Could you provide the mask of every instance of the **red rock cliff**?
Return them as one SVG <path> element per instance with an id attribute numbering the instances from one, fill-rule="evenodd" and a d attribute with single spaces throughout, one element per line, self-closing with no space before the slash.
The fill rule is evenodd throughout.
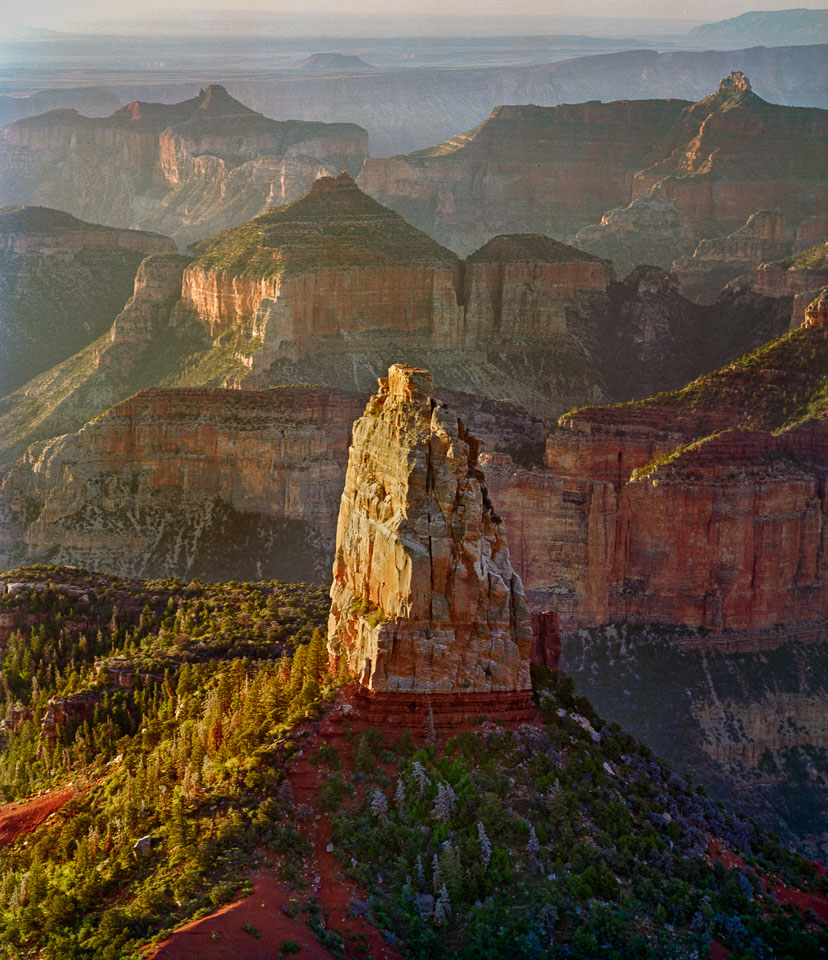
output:
<path id="1" fill-rule="evenodd" d="M 828 456 L 828 420 L 819 415 L 779 434 L 771 432 L 790 409 L 808 409 L 826 369 L 826 328 L 815 308 L 810 325 L 669 399 L 612 408 L 588 409 L 565 418 L 549 438 L 546 470 L 516 470 L 507 458 L 493 457 L 487 464 L 488 483 L 508 529 L 514 565 L 525 581 L 531 602 L 557 610 L 566 629 L 624 620 L 634 623 L 668 623 L 707 627 L 717 635 L 771 637 L 778 624 L 785 627 L 779 637 L 812 639 L 823 629 L 828 601 L 828 503 L 824 494 Z"/>
<path id="2" fill-rule="evenodd" d="M 748 79 L 739 71 L 722 80 L 718 92 L 686 109 L 664 141 L 654 147 L 650 165 L 635 175 L 633 197 L 646 196 L 657 185 L 657 193 L 670 199 L 690 223 L 709 221 L 724 229 L 735 230 L 759 209 L 779 209 L 793 224 L 824 211 L 828 202 L 821 153 L 828 131 L 828 111 L 811 108 L 793 108 L 768 103 L 752 92 Z"/>
<path id="3" fill-rule="evenodd" d="M 136 575 L 175 573 L 184 576 L 191 565 L 204 566 L 212 549 L 225 554 L 218 567 L 227 573 L 227 558 L 242 549 L 247 524 L 264 531 L 254 542 L 266 545 L 276 522 L 290 521 L 293 541 L 272 547 L 285 556 L 238 557 L 236 563 L 277 575 L 281 562 L 283 577 L 295 560 L 295 577 L 326 576 L 319 564 L 328 567 L 352 421 L 362 407 L 362 399 L 340 392 L 300 388 L 283 388 L 264 392 L 184 389 L 142 391 L 75 433 L 33 446 L 2 481 L 2 509 L 24 521 L 23 503 L 39 504 L 35 520 L 29 517 L 24 531 L 9 523 L 0 540 L 6 555 L 24 541 L 29 557 L 58 552 L 86 566 L 121 570 Z M 235 521 L 226 529 L 211 532 L 217 503 L 235 512 Z M 210 544 L 213 535 L 219 535 L 222 543 Z"/>
<path id="4" fill-rule="evenodd" d="M 633 174 L 641 167 L 652 145 L 666 134 L 687 103 L 676 99 L 562 104 L 554 107 L 498 106 L 484 124 L 439 146 L 400 157 L 366 160 L 359 181 L 364 190 L 453 248 L 465 254 L 495 233 L 535 232 L 562 238 L 599 219 L 606 208 L 630 201 Z"/>

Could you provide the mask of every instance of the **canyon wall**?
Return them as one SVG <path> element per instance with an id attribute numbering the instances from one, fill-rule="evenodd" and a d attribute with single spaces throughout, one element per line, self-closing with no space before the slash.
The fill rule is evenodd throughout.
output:
<path id="1" fill-rule="evenodd" d="M 752 348 L 788 326 L 784 310 L 742 297 L 702 309 L 682 297 L 675 277 L 655 268 L 640 268 L 616 282 L 611 263 L 545 236 L 523 233 L 496 236 L 464 261 L 361 191 L 347 174 L 318 179 L 304 198 L 199 243 L 183 281 L 182 307 L 214 340 L 214 349 L 187 382 L 255 387 L 295 380 L 369 390 L 378 370 L 401 356 L 431 369 L 449 388 L 516 400 L 540 416 L 559 415 L 566 408 L 607 398 L 622 400 L 675 387 L 700 372 Z"/>
<path id="2" fill-rule="evenodd" d="M 494 456 L 487 467 L 490 487 L 507 524 L 515 563 L 534 605 L 555 608 L 566 631 L 612 623 L 683 625 L 705 631 L 705 643 L 776 643 L 782 638 L 815 639 L 825 634 L 828 603 L 828 503 L 825 496 L 828 426 L 818 399 L 828 356 L 824 315 L 815 308 L 807 325 L 744 359 L 671 395 L 638 404 L 580 410 L 564 418 L 547 440 L 546 470 L 517 470 L 508 458 Z"/>
<path id="3" fill-rule="evenodd" d="M 115 226 L 157 230 L 172 235 L 181 245 L 257 215 L 272 204 L 290 201 L 305 192 L 316 177 L 345 168 L 358 171 L 367 152 L 368 133 L 354 124 L 271 120 L 235 101 L 222 86 L 211 85 L 190 100 L 175 104 L 133 102 L 105 118 L 84 117 L 73 110 L 58 110 L 10 123 L 0 131 L 0 202 L 40 203 L 69 209 L 72 214 Z"/>
<path id="4" fill-rule="evenodd" d="M 363 403 L 356 397 L 318 389 L 286 388 L 259 393 L 254 391 L 147 390 L 122 403 L 76 433 L 35 445 L 2 480 L 4 567 L 31 557 L 61 558 L 136 576 L 229 576 L 240 578 L 324 579 L 328 572 L 351 425 Z M 31 505 L 40 504 L 32 518 Z"/>
<path id="5" fill-rule="evenodd" d="M 174 251 L 172 239 L 145 232 L 111 229 L 82 221 L 60 211 L 36 207 L 0 208 L 0 397 L 77 352 L 105 332 L 129 295 L 137 268 L 144 256 Z"/>
<path id="6" fill-rule="evenodd" d="M 828 106 L 825 86 L 813 81 L 823 71 L 826 46 L 815 42 L 797 47 L 769 44 L 742 49 L 744 42 L 718 43 L 718 50 L 658 52 L 652 49 L 606 52 L 606 40 L 558 37 L 561 47 L 552 50 L 538 38 L 539 58 L 557 62 L 506 65 L 468 64 L 463 50 L 458 52 L 460 64 L 416 66 L 417 59 L 408 59 L 401 69 L 394 50 L 394 62 L 370 71 L 312 73 L 294 69 L 279 70 L 270 49 L 263 50 L 258 72 L 246 59 L 243 78 L 225 64 L 215 77 L 238 99 L 269 117 L 290 117 L 319 122 L 353 121 L 370 131 L 372 156 L 391 156 L 441 142 L 483 121 L 495 104 L 530 103 L 547 106 L 593 100 L 644 99 L 657 97 L 702 98 L 732 69 L 742 70 L 752 78 L 757 94 L 772 102 L 803 106 Z M 198 94 L 204 61 L 194 59 L 187 74 L 172 76 L 154 68 L 151 79 L 137 75 L 127 82 L 109 83 L 109 77 L 98 86 L 77 88 L 74 75 L 66 75 L 59 89 L 42 89 L 28 95 L 0 96 L 0 124 L 58 109 L 73 109 L 88 117 L 105 116 L 120 106 L 134 100 L 173 103 Z M 52 54 L 44 68 L 52 79 L 58 69 Z M 431 53 L 421 41 L 420 50 L 431 61 Z M 22 44 L 28 59 L 32 44 Z M 35 81 L 29 82 L 24 93 L 29 94 Z"/>
<path id="7" fill-rule="evenodd" d="M 806 322 L 806 314 L 809 307 L 828 284 L 828 242 L 823 242 L 794 256 L 774 262 L 760 264 L 755 271 L 752 282 L 752 289 L 761 295 L 776 298 L 793 298 L 793 303 L 790 326 L 793 330 Z"/>
<path id="8" fill-rule="evenodd" d="M 684 264 L 698 241 L 715 239 L 746 227 L 751 238 L 769 240 L 768 223 L 750 224 L 754 213 L 774 210 L 785 220 L 791 243 L 802 225 L 803 236 L 824 239 L 828 200 L 821 160 L 821 146 L 828 132 L 828 113 L 824 110 L 787 107 L 769 103 L 754 94 L 745 74 L 737 70 L 722 80 L 716 93 L 684 109 L 667 135 L 654 145 L 646 165 L 633 176 L 630 204 L 606 212 L 599 223 L 580 230 L 571 241 L 599 255 L 617 258 L 619 270 L 631 265 L 626 257 L 667 267 L 672 259 Z M 726 259 L 753 254 L 765 255 L 765 249 L 750 250 L 738 237 L 726 247 Z M 712 295 L 711 282 L 719 277 L 714 273 L 702 287 L 701 294 Z M 701 252 L 699 259 L 707 259 L 713 251 Z M 759 261 L 752 259 L 747 265 L 752 269 Z"/>
<path id="9" fill-rule="evenodd" d="M 692 255 L 678 259 L 673 263 L 672 270 L 679 276 L 684 294 L 693 300 L 708 302 L 715 299 L 726 284 L 740 276 L 752 274 L 761 264 L 781 260 L 793 254 L 799 254 L 812 247 L 828 235 L 828 217 L 811 217 L 803 220 L 795 230 L 789 225 L 779 210 L 763 210 L 751 215 L 743 226 L 727 236 L 701 240 Z M 789 293 L 768 292 L 757 286 L 757 291 L 770 296 L 781 296 Z"/>
<path id="10" fill-rule="evenodd" d="M 353 420 L 364 410 L 366 395 L 312 387 L 283 387 L 260 392 L 213 389 L 147 389 L 119 403 L 76 432 L 32 445 L 0 479 L 0 567 L 58 557 L 71 564 L 128 575 L 223 578 L 271 576 L 328 582 Z M 540 462 L 546 427 L 517 405 L 444 392 L 448 403 L 474 424 L 481 441 L 491 448 L 508 450 L 521 462 Z M 153 302 L 139 300 L 118 320 L 115 344 L 106 344 L 100 361 L 108 382 L 130 381 L 126 365 L 141 349 L 142 340 L 161 314 L 144 315 Z M 152 285 L 160 286 L 172 265 L 150 259 Z"/>
<path id="11" fill-rule="evenodd" d="M 722 81 L 717 92 L 695 104 L 674 100 L 497 107 L 484 123 L 439 145 L 402 156 L 366 160 L 359 182 L 363 189 L 462 255 L 494 234 L 528 230 L 559 238 L 614 262 L 621 275 L 642 262 L 667 268 L 681 256 L 689 256 L 701 239 L 718 237 L 739 229 L 757 210 L 778 209 L 795 231 L 800 221 L 825 216 L 828 203 L 820 161 L 828 123 L 826 110 L 777 106 L 754 95 L 744 74 L 737 71 Z"/>
<path id="12" fill-rule="evenodd" d="M 665 136 L 686 105 L 685 101 L 653 100 L 563 104 L 553 107 L 499 106 L 482 125 L 441 145 L 401 157 L 366 160 L 359 182 L 365 191 L 453 249 L 465 254 L 497 233 L 533 232 L 563 239 L 588 223 L 598 220 L 608 207 L 629 202 L 633 175 L 643 164 L 653 144 Z"/>
<path id="13" fill-rule="evenodd" d="M 633 199 L 648 195 L 656 186 L 658 194 L 671 200 L 690 223 L 712 223 L 722 230 L 736 230 L 758 209 L 780 209 L 793 224 L 815 215 L 825 216 L 828 199 L 819 149 L 828 134 L 828 111 L 811 108 L 796 108 L 771 104 L 754 94 L 745 74 L 737 70 L 721 81 L 717 92 L 685 109 L 663 143 L 656 146 L 650 165 L 636 173 L 632 189 Z"/>

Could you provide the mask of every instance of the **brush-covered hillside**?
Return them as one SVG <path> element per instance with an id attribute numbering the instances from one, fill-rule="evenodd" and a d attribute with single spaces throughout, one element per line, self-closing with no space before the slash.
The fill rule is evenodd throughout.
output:
<path id="1" fill-rule="evenodd" d="M 504 726 L 480 716 L 448 734 L 427 729 L 376 730 L 359 721 L 345 675 L 330 674 L 322 630 L 328 602 L 321 588 L 280 583 L 132 581 L 60 567 L 29 567 L 5 573 L 0 606 L 0 645 L 3 651 L 0 841 L 0 956 L 66 958 L 187 957 L 362 957 L 702 958 L 814 958 L 825 954 L 828 938 L 813 909 L 825 915 L 828 882 L 813 865 L 785 850 L 771 835 L 712 801 L 615 724 L 605 724 L 562 674 L 535 670 L 536 719 Z"/>

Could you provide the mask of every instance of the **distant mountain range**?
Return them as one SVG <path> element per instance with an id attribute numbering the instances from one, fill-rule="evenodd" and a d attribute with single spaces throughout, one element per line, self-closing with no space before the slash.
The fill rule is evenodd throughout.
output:
<path id="1" fill-rule="evenodd" d="M 777 11 L 752 11 L 730 19 L 699 25 L 683 36 L 694 45 L 712 46 L 793 45 L 810 44 L 828 41 L 828 11 L 814 9 L 799 8 Z"/>

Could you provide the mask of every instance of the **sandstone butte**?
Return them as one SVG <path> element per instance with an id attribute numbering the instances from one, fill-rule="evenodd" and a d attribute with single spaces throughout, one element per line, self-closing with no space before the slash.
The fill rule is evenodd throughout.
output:
<path id="1" fill-rule="evenodd" d="M 372 716 L 404 724 L 431 711 L 444 721 L 492 709 L 516 716 L 525 715 L 530 703 L 529 659 L 532 636 L 531 620 L 520 580 L 511 567 L 504 526 L 492 507 L 478 461 L 478 443 L 445 404 L 435 400 L 432 375 L 424 369 L 394 364 L 354 427 L 337 529 L 328 637 L 329 652 L 335 663 L 344 659 Z"/>
<path id="2" fill-rule="evenodd" d="M 56 110 L 10 123 L 0 130 L 0 202 L 37 203 L 66 208 L 76 216 L 117 226 L 148 228 L 170 235 L 183 244 L 254 216 L 275 203 L 285 203 L 304 193 L 316 177 L 345 168 L 358 171 L 367 152 L 368 132 L 354 124 L 269 119 L 233 99 L 221 85 L 210 85 L 190 100 L 174 104 L 132 102 L 107 117 L 89 119 L 72 110 Z"/>
<path id="3" fill-rule="evenodd" d="M 516 470 L 507 457 L 484 457 L 490 488 L 508 529 L 514 564 L 526 584 L 529 601 L 557 609 L 563 631 L 615 622 L 683 625 L 707 630 L 703 644 L 745 649 L 776 645 L 787 640 L 818 640 L 826 635 L 828 601 L 826 469 L 828 465 L 828 424 L 823 396 L 828 361 L 825 295 L 811 305 L 804 325 L 761 349 L 676 391 L 639 403 L 579 410 L 562 418 L 547 440 L 546 470 Z"/>
<path id="4" fill-rule="evenodd" d="M 566 332 L 566 311 L 605 292 L 613 277 L 611 266 L 598 258 L 538 234 L 496 236 L 465 261 L 362 192 L 347 173 L 318 179 L 303 198 L 195 245 L 195 260 L 185 271 L 182 286 L 182 308 L 191 312 L 214 339 L 232 330 L 254 345 L 244 386 L 256 386 L 274 362 L 299 360 L 314 355 L 375 348 L 379 331 L 383 337 L 393 336 L 395 347 L 462 349 L 482 358 L 485 347 L 513 334 L 524 340 L 544 341 Z"/>
<path id="5" fill-rule="evenodd" d="M 681 259 L 678 249 L 689 255 L 699 240 L 723 236 L 746 226 L 748 235 L 699 254 L 701 259 L 729 247 L 729 256 L 764 254 L 739 240 L 773 239 L 765 230 L 749 223 L 752 214 L 767 210 L 777 211 L 787 224 L 774 239 L 813 241 L 825 239 L 825 220 L 828 203 L 824 176 L 823 147 L 828 131 L 828 111 L 815 108 L 795 108 L 768 103 L 753 92 L 746 76 L 737 70 L 721 81 L 718 92 L 684 109 L 667 135 L 654 145 L 646 163 L 632 178 L 630 202 L 605 213 L 600 224 L 581 229 L 572 242 L 601 256 L 620 257 L 618 268 L 623 268 L 624 244 L 632 238 L 637 245 L 637 259 L 650 250 L 647 261 L 667 266 L 670 258 Z"/>

